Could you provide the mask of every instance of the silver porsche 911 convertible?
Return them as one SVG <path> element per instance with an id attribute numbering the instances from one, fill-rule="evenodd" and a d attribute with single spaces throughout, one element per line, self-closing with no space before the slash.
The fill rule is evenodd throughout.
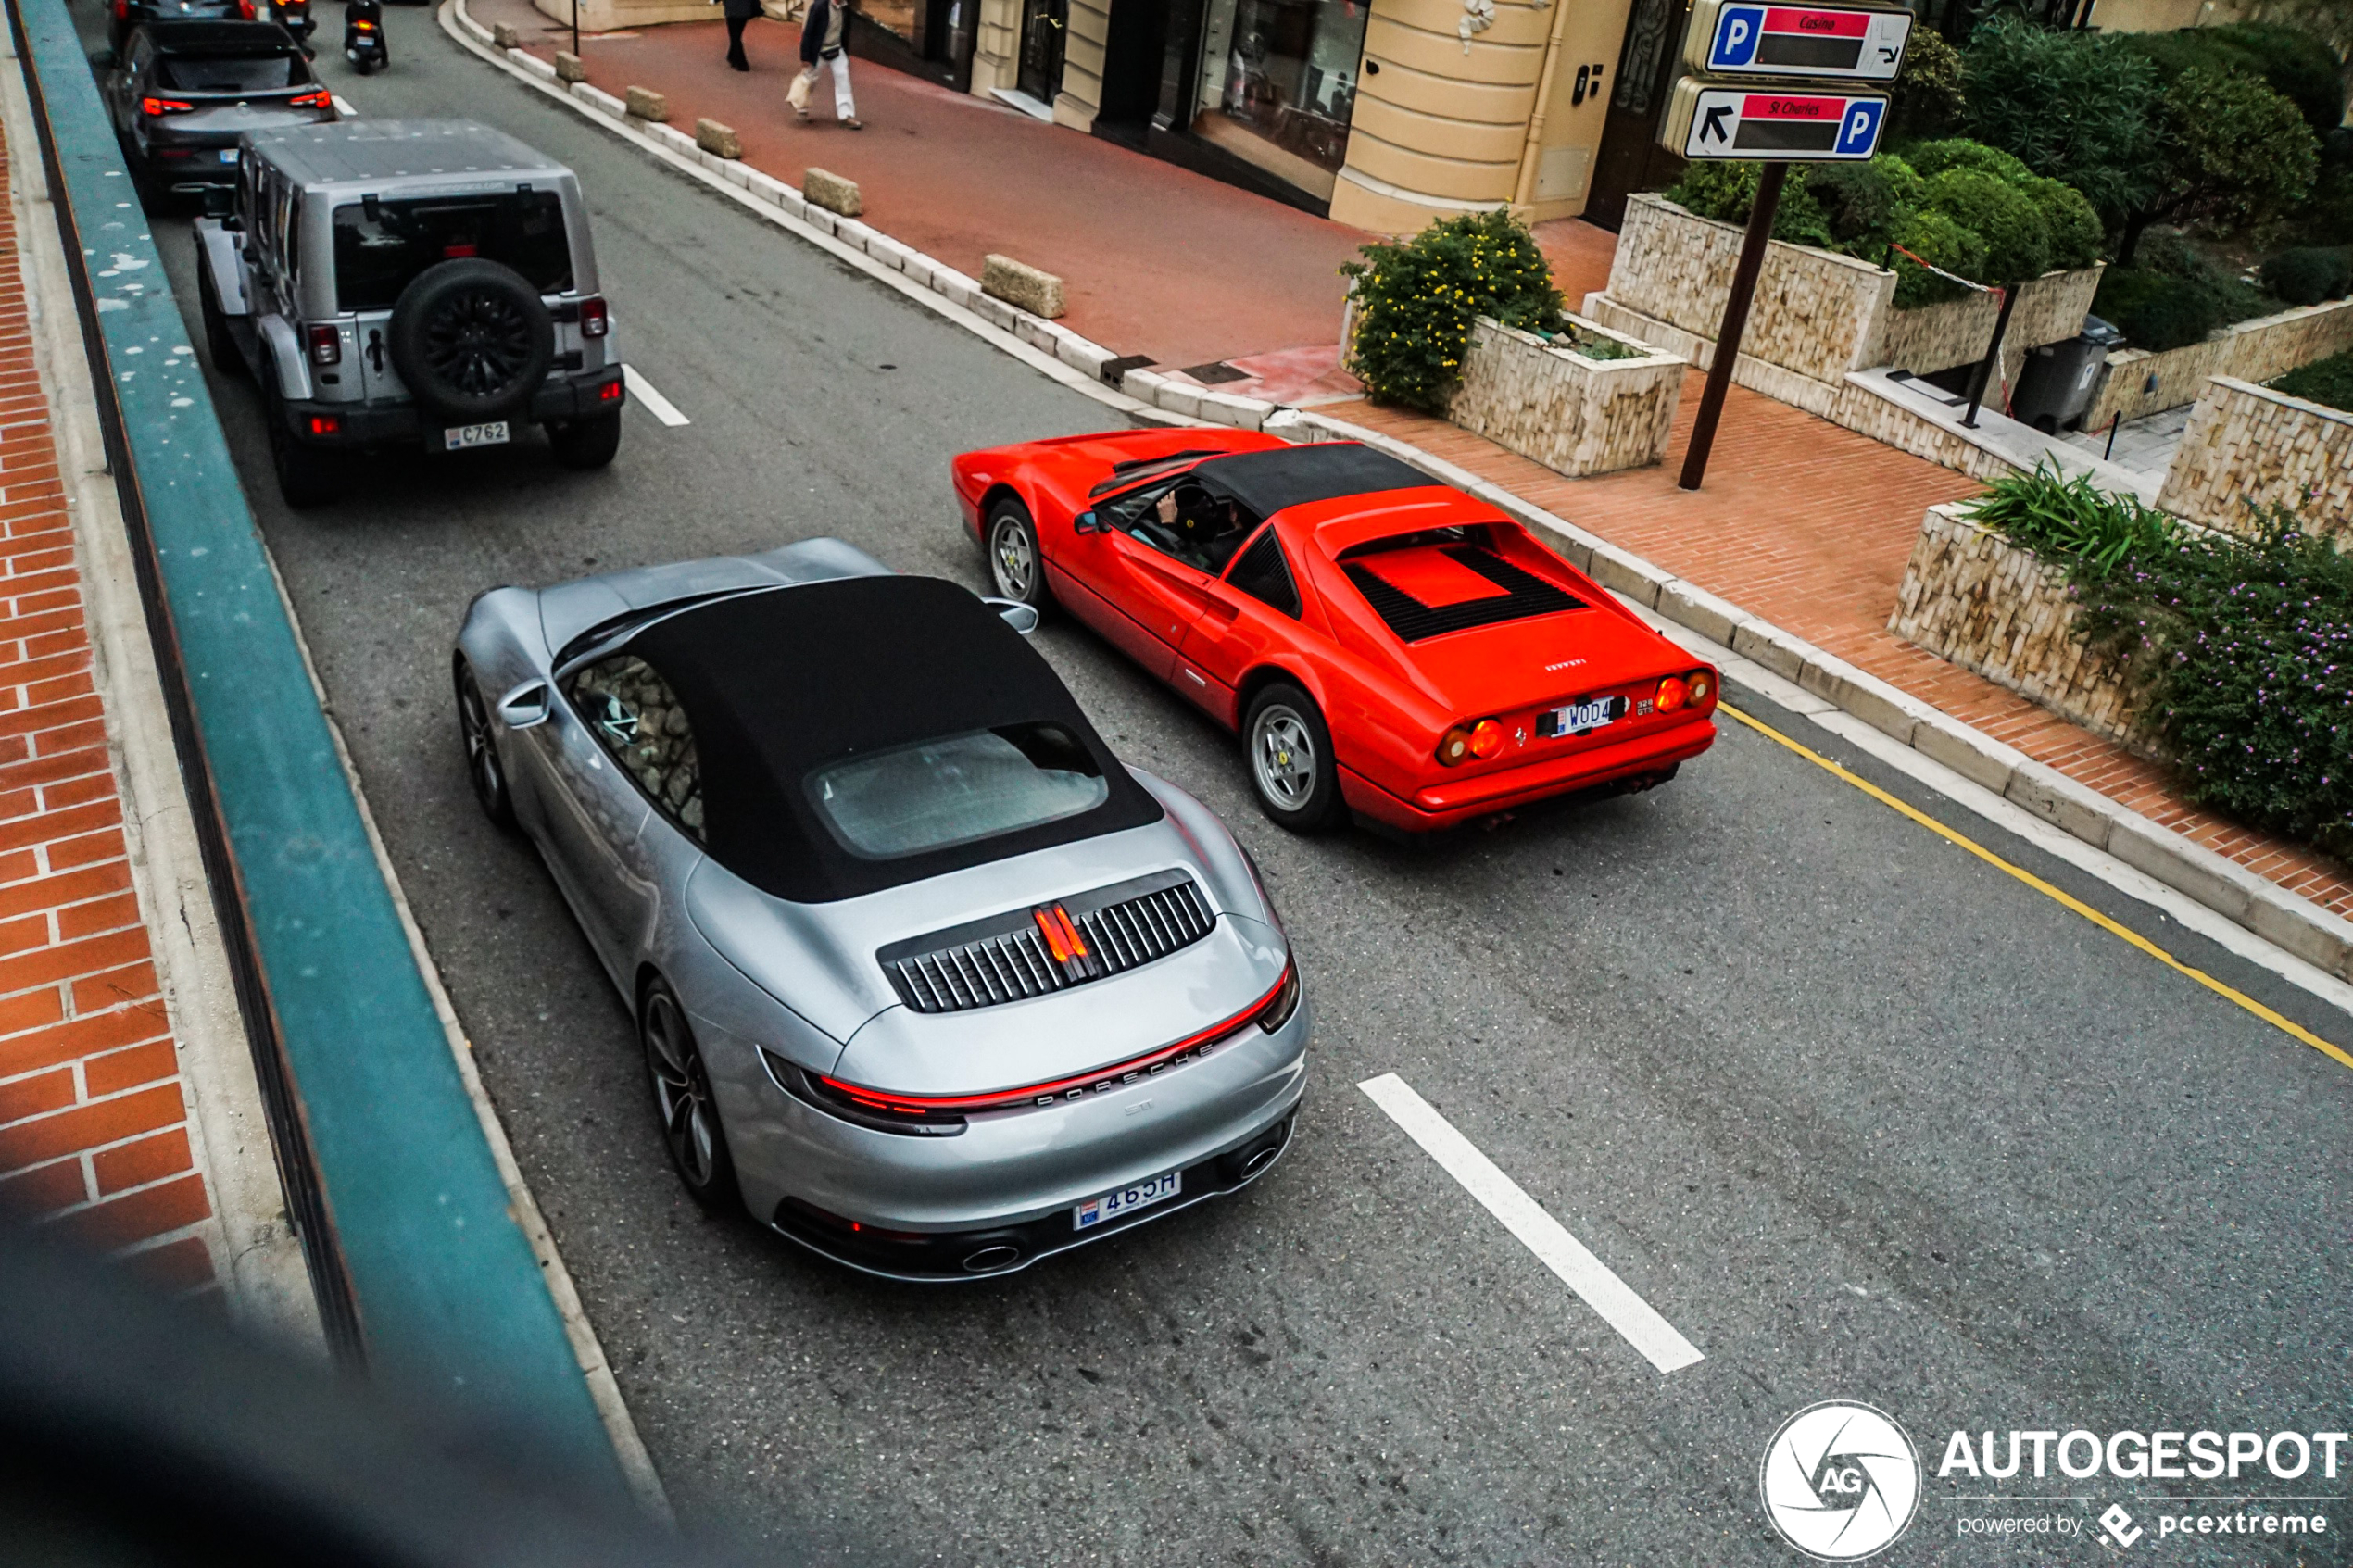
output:
<path id="1" fill-rule="evenodd" d="M 1245 1185 L 1286 1150 L 1302 1092 L 1310 1015 L 1285 936 L 1250 860 L 1218 818 L 1189 795 L 1115 759 L 1051 668 L 1005 618 L 1030 614 L 940 580 L 897 575 L 844 543 L 821 539 L 764 553 L 614 573 L 544 589 L 496 588 L 474 600 L 459 638 L 453 674 L 467 768 L 483 809 L 534 841 L 603 964 L 635 1013 L 661 1123 L 679 1177 L 705 1206 L 741 1205 L 788 1237 L 851 1267 L 910 1280 L 994 1274 Z"/>

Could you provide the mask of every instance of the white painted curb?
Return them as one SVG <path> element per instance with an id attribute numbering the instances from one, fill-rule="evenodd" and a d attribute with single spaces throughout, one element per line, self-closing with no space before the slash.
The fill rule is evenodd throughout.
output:
<path id="1" fill-rule="evenodd" d="M 444 0 L 442 25 L 461 45 L 711 183 L 738 187 L 782 210 L 781 225 L 873 270 L 885 270 L 910 294 L 1033 365 L 1051 355 L 1049 375 L 1125 410 L 1167 422 L 1218 423 L 1267 431 L 1297 441 L 1357 440 L 1383 450 L 1533 526 L 1559 554 L 1624 597 L 1731 648 L 1932 759 L 2204 905 L 2332 976 L 2353 981 L 2353 925 L 1801 639 L 1408 443 L 1320 414 L 1181 383 L 1145 369 L 1126 371 L 1114 399 L 1100 383 L 1101 370 L 1116 356 L 1069 330 L 981 294 L 976 282 L 859 222 L 807 206 L 792 188 L 761 172 L 698 152 L 702 163 L 683 157 L 629 123 L 621 101 L 585 84 L 552 86 L 552 69 L 521 52 L 500 49 L 459 0 Z"/>

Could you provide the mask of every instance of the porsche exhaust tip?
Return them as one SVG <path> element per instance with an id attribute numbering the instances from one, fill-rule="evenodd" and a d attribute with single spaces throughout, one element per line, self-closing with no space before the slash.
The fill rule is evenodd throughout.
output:
<path id="1" fill-rule="evenodd" d="M 975 1249 L 963 1260 L 962 1266 L 965 1272 L 977 1274 L 999 1271 L 1012 1266 L 1021 1261 L 1023 1254 L 1020 1248 L 1007 1243 L 997 1243 Z"/>
<path id="2" fill-rule="evenodd" d="M 1249 1156 L 1242 1168 L 1242 1173 L 1245 1180 L 1256 1177 L 1277 1159 L 1282 1150 L 1282 1145 L 1278 1143 L 1259 1149 Z"/>

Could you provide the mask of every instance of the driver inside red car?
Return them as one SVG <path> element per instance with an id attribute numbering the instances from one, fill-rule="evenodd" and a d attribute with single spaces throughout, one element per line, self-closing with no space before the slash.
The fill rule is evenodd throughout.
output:
<path id="1" fill-rule="evenodd" d="M 1180 481 L 1158 500 L 1154 512 L 1173 554 L 1212 575 L 1219 575 L 1251 528 L 1235 501 L 1214 495 L 1199 482 Z"/>

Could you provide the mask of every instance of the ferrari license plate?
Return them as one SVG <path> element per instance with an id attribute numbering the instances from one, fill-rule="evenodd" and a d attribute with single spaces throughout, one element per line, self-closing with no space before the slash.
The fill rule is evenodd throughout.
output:
<path id="1" fill-rule="evenodd" d="M 1553 709 L 1540 717 L 1539 733 L 1547 736 L 1563 737 L 1580 735 L 1611 724 L 1621 711 L 1621 698 L 1602 697 L 1584 702 L 1568 704 Z"/>
<path id="2" fill-rule="evenodd" d="M 474 447 L 508 444 L 510 438 L 509 421 L 499 420 L 447 428 L 444 432 L 445 449 L 452 451 Z"/>
<path id="3" fill-rule="evenodd" d="M 1073 1212 L 1075 1229 L 1081 1231 L 1098 1226 L 1132 1210 L 1155 1204 L 1177 1195 L 1180 1190 L 1181 1173 L 1173 1171 L 1087 1201 L 1076 1207 Z"/>

